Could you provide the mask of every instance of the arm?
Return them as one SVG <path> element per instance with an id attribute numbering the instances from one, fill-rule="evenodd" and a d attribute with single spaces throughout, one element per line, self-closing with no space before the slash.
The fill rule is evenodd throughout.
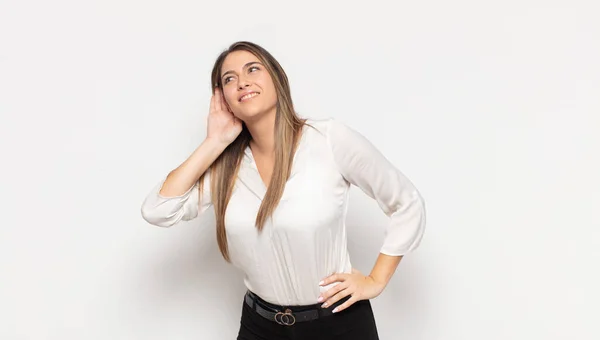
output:
<path id="1" fill-rule="evenodd" d="M 383 255 L 394 256 L 402 256 L 416 249 L 419 245 L 425 229 L 425 204 L 419 192 L 407 177 L 382 155 L 365 137 L 338 121 L 330 120 L 328 132 L 328 140 L 336 163 L 340 172 L 347 181 L 358 187 L 371 198 L 375 199 L 381 209 L 389 218 L 389 223 L 386 228 L 384 241 L 380 251 Z"/>
<path id="2" fill-rule="evenodd" d="M 338 281 L 342 283 L 331 288 L 320 297 L 319 301 L 325 301 L 325 307 L 334 303 L 346 296 L 353 295 L 350 299 L 338 307 L 335 311 L 341 311 L 359 300 L 374 298 L 381 293 L 391 278 L 404 255 L 414 250 L 418 247 L 423 235 L 425 226 L 425 204 L 420 194 L 410 180 L 382 155 L 365 137 L 341 123 L 332 119 L 329 123 L 327 135 L 332 154 L 339 171 L 348 182 L 358 187 L 371 198 L 375 199 L 381 209 L 390 219 L 385 231 L 385 238 L 375 265 L 370 274 L 366 277 L 354 269 L 351 274 L 334 274 L 322 281 L 322 286 Z"/>
<path id="3" fill-rule="evenodd" d="M 393 275 L 403 256 L 392 256 L 380 253 L 372 270 L 369 276 L 380 288 L 382 290 L 386 287 L 389 281 Z"/>
<path id="4" fill-rule="evenodd" d="M 228 145 L 211 139 L 205 139 L 190 156 L 189 158 L 178 167 L 169 173 L 159 193 L 165 197 L 169 197 L 180 196 L 186 192 L 197 182 L 199 178 L 219 156 Z"/>
<path id="5" fill-rule="evenodd" d="M 186 221 L 194 218 L 205 211 L 211 205 L 210 188 L 210 173 L 206 172 L 202 193 L 199 192 L 199 178 L 222 152 L 227 146 L 207 138 L 192 154 L 189 158 L 178 167 L 172 171 L 159 183 L 153 189 L 146 197 L 141 208 L 142 217 L 151 224 L 163 227 L 170 227 L 182 220 Z"/>

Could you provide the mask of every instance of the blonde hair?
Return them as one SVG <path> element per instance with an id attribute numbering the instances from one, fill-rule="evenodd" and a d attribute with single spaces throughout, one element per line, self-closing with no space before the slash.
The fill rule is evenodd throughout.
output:
<path id="1" fill-rule="evenodd" d="M 261 232 L 266 221 L 272 214 L 278 205 L 291 172 L 294 154 L 298 144 L 303 126 L 306 124 L 306 120 L 299 118 L 294 109 L 288 78 L 282 67 L 272 55 L 259 45 L 245 41 L 240 41 L 234 43 L 219 55 L 215 62 L 211 76 L 211 88 L 221 87 L 220 77 L 224 60 L 232 52 L 242 50 L 250 52 L 257 57 L 269 73 L 273 81 L 277 96 L 275 127 L 275 161 L 272 176 L 266 192 L 259 209 L 255 223 L 256 228 Z M 225 260 L 230 262 L 225 223 L 225 217 L 227 206 L 230 200 L 241 162 L 252 137 L 246 126 L 242 123 L 243 127 L 239 135 L 209 167 L 210 175 L 210 189 L 216 218 L 217 240 L 220 251 Z M 199 189 L 202 193 L 205 173 L 199 178 L 200 184 Z"/>

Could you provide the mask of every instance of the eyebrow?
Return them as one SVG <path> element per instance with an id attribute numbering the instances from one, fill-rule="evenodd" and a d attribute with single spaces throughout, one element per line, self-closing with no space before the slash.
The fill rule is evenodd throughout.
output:
<path id="1" fill-rule="evenodd" d="M 249 67 L 249 66 L 254 64 L 258 64 L 263 65 L 260 62 L 256 61 L 252 61 L 247 63 L 242 67 L 245 68 Z M 226 75 L 234 72 L 233 70 L 229 70 L 222 74 L 221 79 Z"/>

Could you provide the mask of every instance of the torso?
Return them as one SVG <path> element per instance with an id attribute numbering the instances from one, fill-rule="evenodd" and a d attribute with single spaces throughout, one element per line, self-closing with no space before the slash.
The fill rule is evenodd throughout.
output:
<path id="1" fill-rule="evenodd" d="M 256 216 L 265 194 L 270 176 L 267 161 L 255 158 L 248 147 L 246 151 L 226 214 L 225 221 L 232 263 L 244 272 L 246 286 L 267 301 L 281 305 L 304 304 L 315 304 L 320 292 L 328 288 L 317 285 L 320 280 L 334 272 L 350 272 L 351 266 L 346 246 L 345 217 L 349 185 L 337 170 L 326 138 L 320 131 L 324 130 L 327 122 L 308 120 L 316 129 L 306 126 L 296 152 L 291 174 L 279 203 L 272 216 L 265 224 L 261 233 L 255 227 Z"/>
<path id="2" fill-rule="evenodd" d="M 275 161 L 273 156 L 264 155 L 252 151 L 253 157 L 262 181 L 264 185 L 268 188 L 272 175 Z"/>

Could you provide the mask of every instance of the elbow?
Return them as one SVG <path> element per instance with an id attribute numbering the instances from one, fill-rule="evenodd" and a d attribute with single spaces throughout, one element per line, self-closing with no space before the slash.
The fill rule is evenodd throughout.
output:
<path id="1" fill-rule="evenodd" d="M 152 225 L 165 228 L 169 228 L 175 224 L 175 221 L 167 216 L 156 209 L 143 204 L 140 210 L 142 218 L 147 222 Z"/>
<path id="2" fill-rule="evenodd" d="M 418 207 L 416 215 L 417 215 L 416 219 L 417 229 L 415 238 L 414 243 L 414 248 L 418 247 L 424 235 L 426 227 L 426 206 L 425 201 L 421 195 L 417 194 L 416 206 Z"/>
<path id="3" fill-rule="evenodd" d="M 417 191 L 415 193 L 415 204 L 418 208 L 417 207 L 419 218 L 419 224 L 420 228 L 418 229 L 424 230 L 426 225 L 426 204 L 424 199 L 421 194 Z"/>
<path id="4" fill-rule="evenodd" d="M 416 189 L 412 195 L 410 202 L 405 204 L 403 209 L 398 212 L 399 223 L 403 227 L 405 234 L 404 244 L 405 254 L 413 251 L 419 247 L 424 236 L 426 227 L 426 206 L 425 201 L 418 191 Z"/>
<path id="5" fill-rule="evenodd" d="M 183 194 L 178 196 L 165 197 L 160 193 L 164 180 L 156 185 L 143 201 L 140 208 L 140 212 L 143 219 L 150 224 L 155 226 L 167 228 L 175 225 L 183 220 L 188 220 L 194 217 L 196 211 L 195 206 L 195 196 L 191 196 L 193 187 Z"/>

